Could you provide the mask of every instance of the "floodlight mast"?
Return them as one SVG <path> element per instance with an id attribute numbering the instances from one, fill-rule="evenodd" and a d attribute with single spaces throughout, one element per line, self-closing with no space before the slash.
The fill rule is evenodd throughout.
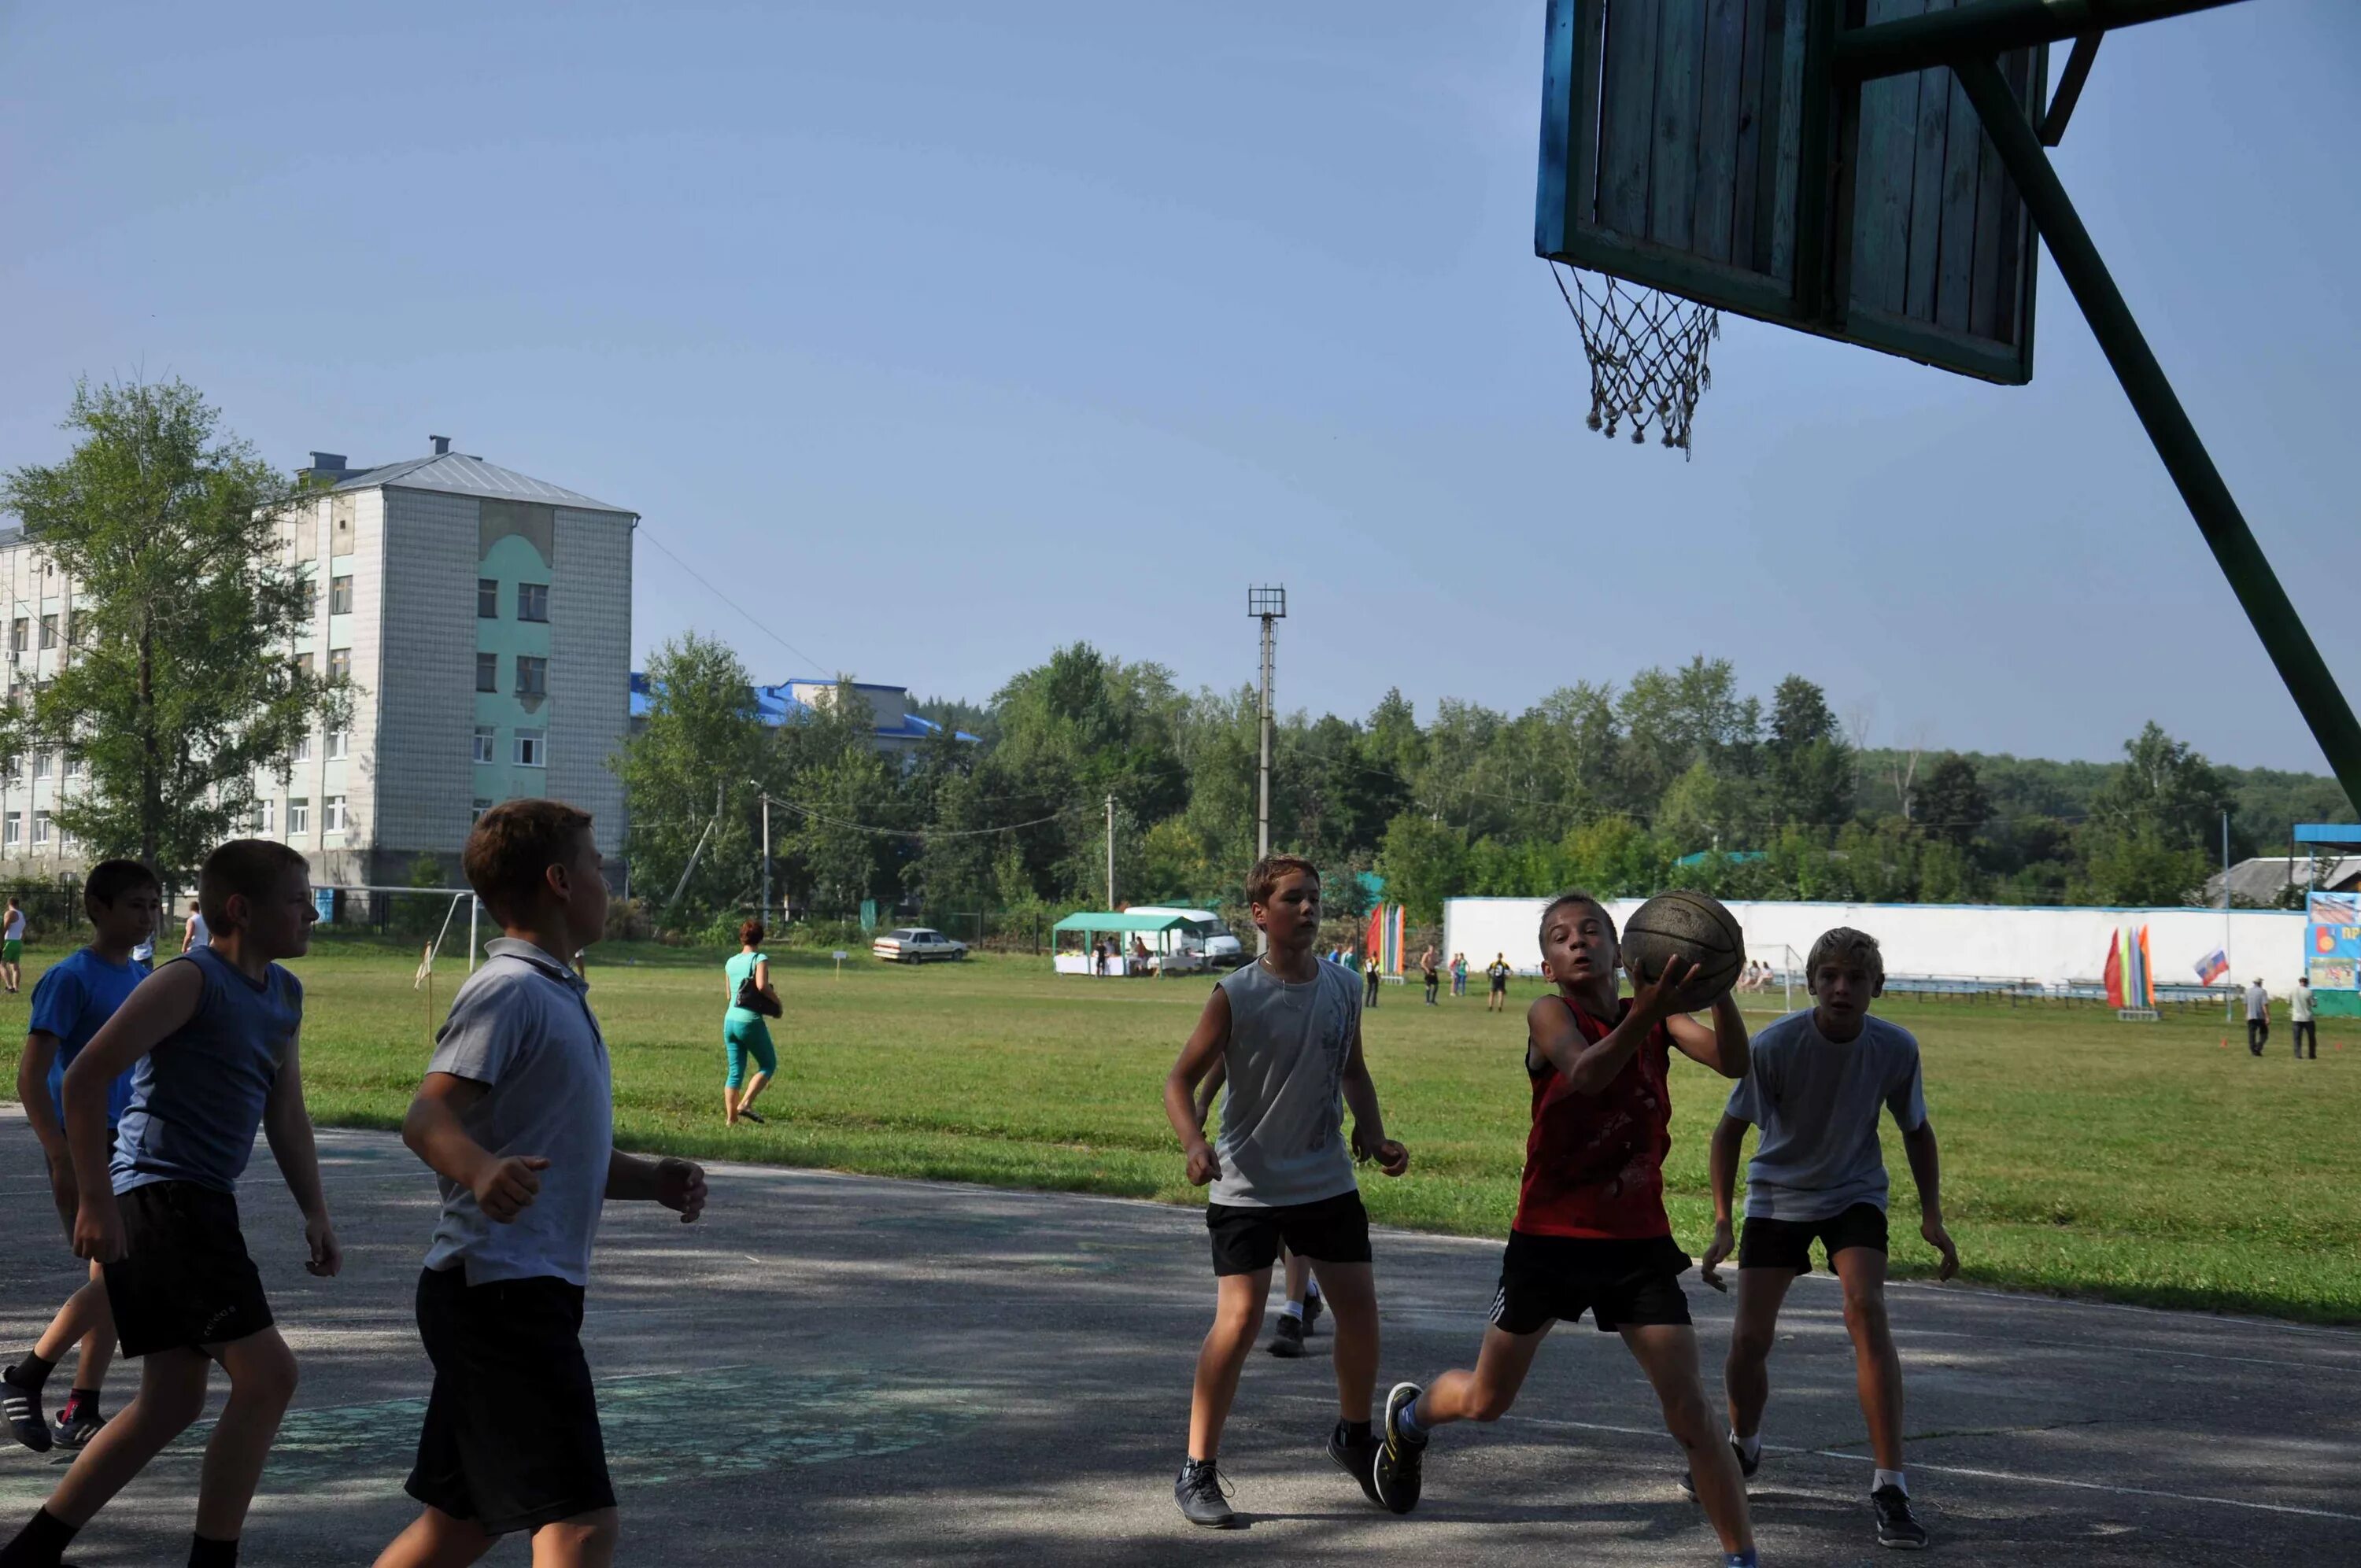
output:
<path id="1" fill-rule="evenodd" d="M 1257 859 L 1269 854 L 1270 773 L 1274 729 L 1273 681 L 1276 620 L 1286 617 L 1286 589 L 1282 586 L 1249 587 L 1249 616 L 1260 620 L 1259 749 Z M 1268 952 L 1268 933 L 1257 928 L 1257 955 Z"/>

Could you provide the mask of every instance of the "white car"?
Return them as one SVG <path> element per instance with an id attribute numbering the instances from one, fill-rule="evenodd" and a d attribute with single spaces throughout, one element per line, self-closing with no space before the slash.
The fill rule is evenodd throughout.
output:
<path id="1" fill-rule="evenodd" d="M 929 928 L 905 927 L 891 930 L 875 939 L 873 945 L 873 955 L 884 961 L 917 963 L 941 959 L 962 960 L 967 955 L 967 945 Z"/>
<path id="2" fill-rule="evenodd" d="M 1133 906 L 1127 912 L 1133 915 L 1180 918 L 1188 923 L 1170 937 L 1173 946 L 1196 952 L 1208 969 L 1236 968 L 1249 956 L 1214 911 L 1168 906 Z"/>

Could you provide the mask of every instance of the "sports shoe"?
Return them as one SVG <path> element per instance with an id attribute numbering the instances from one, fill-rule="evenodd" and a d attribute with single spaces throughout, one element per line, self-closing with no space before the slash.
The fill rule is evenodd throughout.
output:
<path id="1" fill-rule="evenodd" d="M 1235 1529 L 1242 1522 L 1227 1502 L 1229 1489 L 1213 1462 L 1185 1459 L 1174 1486 L 1175 1499 L 1185 1518 L 1194 1524 L 1212 1529 Z"/>
<path id="2" fill-rule="evenodd" d="M 1299 1358 L 1305 1354 L 1303 1322 L 1293 1315 L 1282 1313 L 1275 1325 L 1273 1338 L 1268 1347 L 1269 1354 L 1284 1358 Z"/>
<path id="3" fill-rule="evenodd" d="M 40 1391 L 16 1382 L 16 1366 L 12 1365 L 0 1375 L 0 1418 L 5 1418 L 12 1436 L 21 1444 L 36 1453 L 48 1453 L 52 1445 L 51 1432 L 41 1409 Z"/>
<path id="4" fill-rule="evenodd" d="M 1332 1429 L 1326 1447 L 1329 1458 L 1356 1480 L 1367 1497 L 1374 1503 L 1383 1503 L 1375 1481 L 1375 1468 L 1382 1447 L 1374 1434 L 1356 1439 L 1352 1434 L 1349 1424 L 1340 1419 Z"/>
<path id="5" fill-rule="evenodd" d="M 1906 1493 L 1899 1486 L 1889 1485 L 1874 1489 L 1871 1498 L 1877 1520 L 1877 1540 L 1881 1546 L 1903 1549 L 1920 1549 L 1927 1544 L 1929 1532 L 1914 1519 Z"/>
<path id="6" fill-rule="evenodd" d="M 1383 1426 L 1384 1433 L 1372 1475 L 1378 1499 L 1393 1514 L 1409 1514 L 1420 1499 L 1422 1482 L 1422 1456 L 1428 1439 L 1422 1434 L 1412 1436 L 1402 1430 L 1401 1416 L 1412 1407 L 1423 1390 L 1419 1385 L 1406 1382 L 1396 1385 L 1387 1398 Z"/>
<path id="7" fill-rule="evenodd" d="M 1308 1292 L 1303 1303 L 1302 1330 L 1307 1337 L 1312 1333 L 1318 1319 L 1324 1310 L 1322 1296 L 1316 1292 Z"/>
<path id="8" fill-rule="evenodd" d="M 741 1120 L 750 1122 L 759 1125 L 766 1124 L 765 1118 L 757 1113 L 746 1109 L 741 1109 L 738 1113 Z"/>
<path id="9" fill-rule="evenodd" d="M 1729 1441 L 1729 1446 L 1741 1471 L 1742 1482 L 1751 1481 L 1760 1468 L 1761 1457 L 1759 1450 L 1755 1458 L 1750 1462 L 1737 1441 L 1733 1438 Z M 1684 1468 L 1676 1474 L 1676 1486 L 1683 1496 L 1693 1501 L 1697 1500 L 1695 1484 L 1688 1469 Z"/>
<path id="10" fill-rule="evenodd" d="M 78 1452 L 104 1425 L 108 1418 L 99 1410 L 94 1401 L 86 1403 L 70 1398 L 58 1413 L 52 1426 L 52 1435 L 56 1448 Z"/>

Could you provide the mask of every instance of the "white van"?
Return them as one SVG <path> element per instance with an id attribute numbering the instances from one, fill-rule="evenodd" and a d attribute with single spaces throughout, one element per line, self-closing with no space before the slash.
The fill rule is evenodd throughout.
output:
<path id="1" fill-rule="evenodd" d="M 1179 917 L 1189 923 L 1180 930 L 1170 933 L 1168 939 L 1174 950 L 1197 954 L 1209 968 L 1233 968 L 1245 961 L 1246 956 L 1238 938 L 1231 933 L 1216 913 L 1209 910 L 1163 906 L 1131 905 L 1126 914 L 1159 917 Z"/>

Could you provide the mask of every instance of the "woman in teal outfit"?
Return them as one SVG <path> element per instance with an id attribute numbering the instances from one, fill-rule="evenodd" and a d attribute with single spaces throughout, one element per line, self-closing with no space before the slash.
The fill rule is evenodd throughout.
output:
<path id="1" fill-rule="evenodd" d="M 752 1110 L 754 1101 L 776 1072 L 776 1054 L 763 1014 L 736 1004 L 741 985 L 751 977 L 758 992 L 777 1003 L 767 955 L 759 949 L 766 932 L 762 921 L 748 918 L 741 927 L 741 950 L 726 963 L 727 992 L 730 1003 L 725 1016 L 725 1046 L 728 1066 L 724 1098 L 726 1124 L 735 1125 L 741 1119 L 762 1124 L 765 1119 Z M 750 1057 L 755 1069 L 750 1078 L 745 1072 Z"/>

